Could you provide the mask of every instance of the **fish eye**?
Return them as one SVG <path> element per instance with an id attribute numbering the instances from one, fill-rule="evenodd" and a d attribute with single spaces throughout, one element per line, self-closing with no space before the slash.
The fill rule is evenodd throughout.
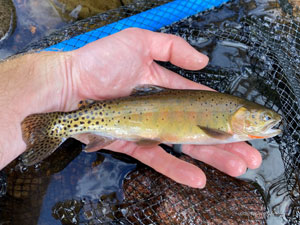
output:
<path id="1" fill-rule="evenodd" d="M 267 117 L 266 115 L 264 119 L 266 120 L 264 121 L 267 121 L 271 120 L 271 117 L 267 115 Z"/>
<path id="2" fill-rule="evenodd" d="M 264 120 L 262 121 L 267 121 L 271 120 L 271 116 L 268 114 L 263 114 L 262 119 Z"/>

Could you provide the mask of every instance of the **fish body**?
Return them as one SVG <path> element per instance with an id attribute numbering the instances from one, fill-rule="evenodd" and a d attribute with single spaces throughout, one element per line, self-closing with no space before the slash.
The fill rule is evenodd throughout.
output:
<path id="1" fill-rule="evenodd" d="M 217 144 L 242 141 L 259 138 L 265 138 L 277 135 L 281 131 L 272 129 L 281 119 L 280 115 L 275 112 L 255 103 L 234 96 L 211 91 L 191 90 L 181 90 L 165 89 L 161 87 L 146 85 L 135 89 L 131 96 L 111 100 L 97 101 L 81 106 L 78 110 L 69 112 L 57 112 L 31 115 L 22 122 L 23 138 L 27 145 L 26 151 L 23 155 L 23 161 L 25 165 L 31 165 L 37 163 L 57 149 L 60 144 L 70 137 L 77 139 L 88 145 L 85 150 L 90 151 L 99 149 L 117 139 L 136 142 L 142 145 L 163 143 L 172 144 Z"/>

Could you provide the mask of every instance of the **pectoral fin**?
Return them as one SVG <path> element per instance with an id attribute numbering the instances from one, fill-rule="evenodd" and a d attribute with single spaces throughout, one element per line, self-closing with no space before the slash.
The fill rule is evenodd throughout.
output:
<path id="1" fill-rule="evenodd" d="M 222 131 L 221 131 L 217 129 L 210 128 L 198 125 L 199 128 L 206 134 L 211 137 L 216 139 L 225 140 L 233 136 L 232 135 L 232 134 Z"/>
<path id="2" fill-rule="evenodd" d="M 114 139 L 106 137 L 101 136 L 96 134 L 90 133 L 85 133 L 81 134 L 78 134 L 72 137 L 74 138 L 85 144 L 86 144 L 84 151 L 89 152 L 91 152 L 99 150 L 104 147 L 108 145 L 114 141 Z"/>

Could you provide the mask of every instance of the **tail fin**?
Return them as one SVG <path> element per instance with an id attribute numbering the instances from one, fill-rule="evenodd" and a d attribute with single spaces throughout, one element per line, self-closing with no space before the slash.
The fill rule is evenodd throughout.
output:
<path id="1" fill-rule="evenodd" d="M 26 117 L 23 121 L 21 125 L 22 129 L 23 139 L 27 145 L 26 150 L 21 156 L 22 162 L 25 166 L 30 166 L 40 162 L 47 157 L 56 150 L 63 141 L 63 138 L 55 135 L 51 134 L 51 130 L 52 122 L 54 117 L 54 113 L 49 113 L 45 114 L 36 114 Z"/>

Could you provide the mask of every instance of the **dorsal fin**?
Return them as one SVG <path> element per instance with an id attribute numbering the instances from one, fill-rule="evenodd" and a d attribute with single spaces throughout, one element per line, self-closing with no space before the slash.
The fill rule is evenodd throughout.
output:
<path id="1" fill-rule="evenodd" d="M 85 108 L 90 105 L 96 102 L 95 100 L 88 99 L 86 100 L 82 100 L 79 102 L 77 107 L 79 108 L 77 109 L 81 109 Z"/>
<path id="2" fill-rule="evenodd" d="M 146 84 L 142 84 L 144 85 L 139 85 L 134 88 L 131 93 L 130 96 L 140 96 L 149 95 L 161 92 L 163 92 L 170 89 L 163 87 L 154 85 Z"/>

